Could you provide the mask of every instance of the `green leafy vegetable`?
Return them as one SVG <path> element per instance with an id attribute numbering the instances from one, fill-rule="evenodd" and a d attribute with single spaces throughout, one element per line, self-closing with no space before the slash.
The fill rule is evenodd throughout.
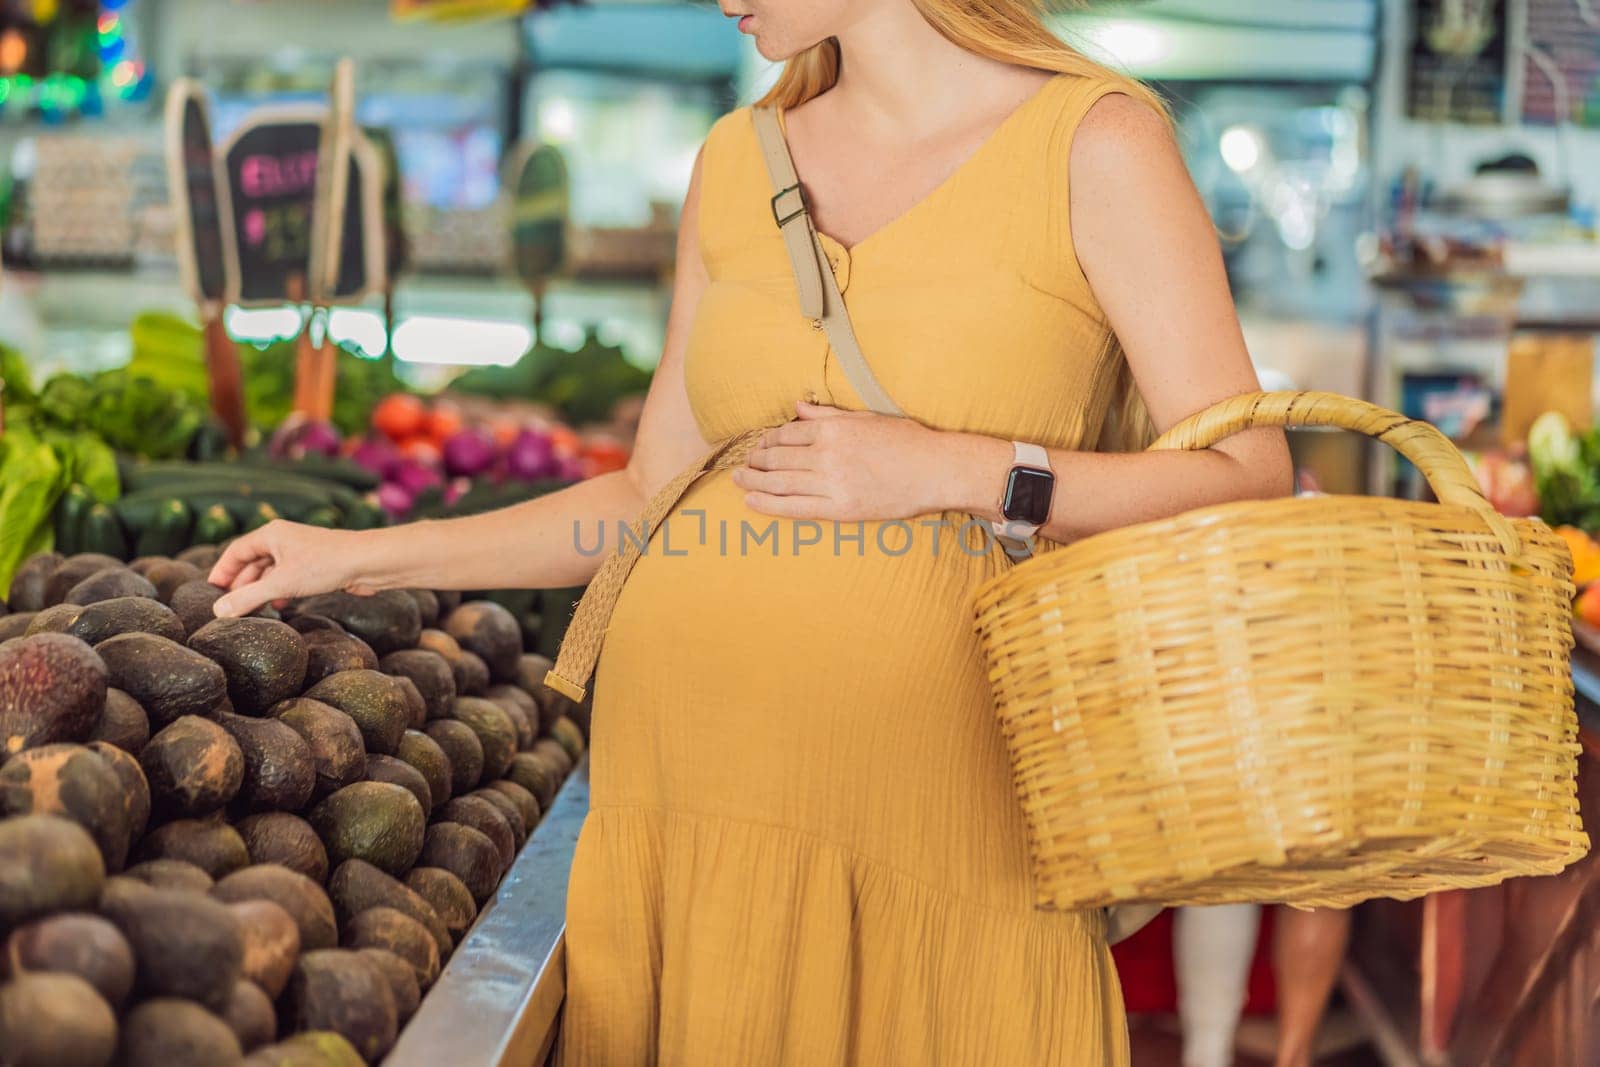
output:
<path id="1" fill-rule="evenodd" d="M 1535 421 L 1528 434 L 1529 452 L 1542 517 L 1551 525 L 1573 525 L 1592 533 L 1600 531 L 1600 426 L 1582 434 L 1575 434 L 1565 418 L 1557 412 L 1548 412 Z"/>
<path id="2" fill-rule="evenodd" d="M 53 448 L 27 427 L 11 425 L 0 439 L 0 587 L 8 588 L 14 572 L 23 561 L 35 553 L 48 550 L 53 542 L 52 512 L 58 498 L 68 483 L 63 464 Z"/>

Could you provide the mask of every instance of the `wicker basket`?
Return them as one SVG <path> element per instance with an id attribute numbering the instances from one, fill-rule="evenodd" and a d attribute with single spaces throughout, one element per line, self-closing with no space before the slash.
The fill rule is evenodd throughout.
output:
<path id="1" fill-rule="evenodd" d="M 1558 871 L 1588 851 L 1576 799 L 1576 723 L 1570 682 L 1572 563 L 1563 541 L 1539 521 L 1504 519 L 1486 503 L 1461 456 L 1434 427 L 1349 398 L 1315 393 L 1257 393 L 1228 400 L 1174 427 L 1153 449 L 1199 449 L 1252 426 L 1333 425 L 1377 437 L 1416 463 L 1442 503 L 1331 496 L 1236 502 L 1098 535 L 1023 563 L 979 590 L 977 622 L 1029 832 L 1037 899 L 1043 907 L 1077 908 L 1117 903 L 1208 904 L 1245 901 L 1344 906 L 1380 895 L 1399 898 Z"/>

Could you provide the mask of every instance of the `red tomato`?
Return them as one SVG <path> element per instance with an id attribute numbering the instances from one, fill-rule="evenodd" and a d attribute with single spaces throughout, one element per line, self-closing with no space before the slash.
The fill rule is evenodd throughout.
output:
<path id="1" fill-rule="evenodd" d="M 434 444 L 442 448 L 447 441 L 462 430 L 464 423 L 459 409 L 449 403 L 440 403 L 435 406 L 427 421 L 426 434 Z"/>
<path id="2" fill-rule="evenodd" d="M 385 397 L 374 410 L 372 416 L 373 427 L 397 443 L 415 435 L 422 430 L 427 419 L 427 411 L 421 400 L 413 395 L 396 393 Z"/>

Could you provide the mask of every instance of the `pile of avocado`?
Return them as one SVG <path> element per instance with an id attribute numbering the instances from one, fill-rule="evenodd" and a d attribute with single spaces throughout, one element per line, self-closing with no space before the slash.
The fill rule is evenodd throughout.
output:
<path id="1" fill-rule="evenodd" d="M 381 1060 L 497 887 L 585 747 L 587 710 L 541 685 L 550 660 L 527 650 L 524 623 L 498 603 L 421 590 L 311 597 L 245 618 L 216 619 L 211 607 L 222 592 L 204 579 L 221 550 L 210 545 L 124 563 L 107 553 L 39 554 L 20 567 L 0 608 L 0 975 L 0 1062 L 74 1067 L 260 1064 L 353 1065 Z"/>

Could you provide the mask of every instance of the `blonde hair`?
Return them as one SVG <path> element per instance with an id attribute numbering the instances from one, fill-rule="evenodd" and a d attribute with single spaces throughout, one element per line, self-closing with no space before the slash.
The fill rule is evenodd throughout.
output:
<path id="1" fill-rule="evenodd" d="M 1070 47 L 1048 28 L 1044 19 L 1049 10 L 1082 8 L 1083 0 L 911 0 L 930 25 L 949 41 L 968 52 L 1005 63 L 1116 83 L 1119 90 L 1168 116 L 1164 101 L 1152 89 L 1135 79 L 1109 69 Z M 836 38 L 829 38 L 787 60 L 775 84 L 756 104 L 791 109 L 825 92 L 837 82 L 842 55 Z M 1119 366 L 1112 399 L 1098 444 L 1101 449 L 1142 451 L 1155 437 L 1154 428 L 1128 365 L 1117 346 Z"/>

